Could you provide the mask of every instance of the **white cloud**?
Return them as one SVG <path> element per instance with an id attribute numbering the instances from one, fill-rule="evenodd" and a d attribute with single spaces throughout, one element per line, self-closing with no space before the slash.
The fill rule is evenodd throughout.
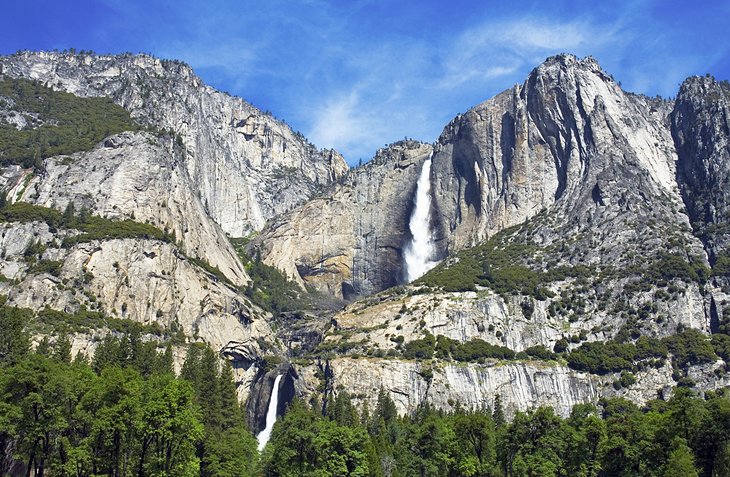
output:
<path id="1" fill-rule="evenodd" d="M 595 42 L 595 37 L 591 34 L 596 32 L 596 26 L 581 22 L 551 22 L 543 20 L 520 20 L 499 28 L 503 44 L 512 45 L 514 49 L 523 50 L 571 50 L 582 46 L 590 39 Z"/>
<path id="2" fill-rule="evenodd" d="M 311 117 L 312 126 L 308 136 L 316 144 L 336 148 L 352 161 L 357 158 L 368 159 L 369 155 L 363 156 L 363 151 L 367 153 L 374 141 L 380 142 L 384 134 L 384 121 L 378 117 L 378 108 L 365 107 L 356 91 L 351 91 L 327 100 L 323 106 L 314 110 Z"/>
<path id="3" fill-rule="evenodd" d="M 444 53 L 444 72 L 438 86 L 445 89 L 453 89 L 475 81 L 484 82 L 514 74 L 526 66 L 532 67 L 549 55 L 560 52 L 573 52 L 586 49 L 601 49 L 606 45 L 617 41 L 617 25 L 606 26 L 583 20 L 562 21 L 542 18 L 521 18 L 498 21 L 487 21 L 463 32 L 448 46 Z"/>

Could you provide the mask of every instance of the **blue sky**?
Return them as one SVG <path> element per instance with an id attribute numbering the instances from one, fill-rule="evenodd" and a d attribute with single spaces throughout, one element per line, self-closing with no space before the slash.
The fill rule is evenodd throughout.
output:
<path id="1" fill-rule="evenodd" d="M 22 49 L 91 49 L 101 53 L 144 52 L 189 63 L 208 84 L 245 98 L 258 107 L 273 112 L 320 147 L 333 147 L 343 153 L 351 164 L 368 160 L 379 146 L 407 137 L 433 142 L 451 117 L 524 80 L 531 69 L 550 55 L 561 52 L 593 56 L 629 91 L 673 97 L 684 77 L 710 72 L 719 79 L 730 79 L 730 1 L 703 1 L 701 7 L 685 1 L 514 1 L 304 0 L 146 0 L 26 0 L 5 2 L 0 31 L 0 53 L 7 54 Z"/>

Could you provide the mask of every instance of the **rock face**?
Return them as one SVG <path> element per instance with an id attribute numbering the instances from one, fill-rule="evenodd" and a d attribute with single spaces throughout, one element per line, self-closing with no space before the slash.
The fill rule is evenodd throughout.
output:
<path id="1" fill-rule="evenodd" d="M 245 285 L 249 280 L 240 261 L 224 233 L 207 214 L 185 169 L 184 154 L 175 144 L 173 138 L 159 138 L 147 133 L 123 133 L 106 139 L 93 151 L 68 157 L 47 159 L 43 175 L 33 175 L 29 172 L 18 174 L 9 186 L 10 201 L 21 201 L 63 210 L 72 201 L 77 211 L 84 207 L 99 215 L 116 220 L 131 219 L 142 222 L 148 222 L 174 235 L 185 254 L 205 260 L 219 269 L 236 285 Z"/>
<path id="2" fill-rule="evenodd" d="M 567 418 L 575 404 L 596 403 L 600 397 L 624 397 L 639 404 L 671 394 L 671 366 L 643 371 L 637 374 L 637 382 L 629 388 L 617 390 L 612 386 L 613 376 L 602 377 L 574 371 L 565 366 L 549 363 L 528 361 L 508 364 L 475 364 L 464 366 L 438 362 L 422 363 L 412 361 L 359 359 L 340 358 L 317 366 L 311 366 L 301 370 L 300 393 L 307 397 L 316 395 L 321 375 L 327 375 L 327 389 L 348 391 L 358 406 L 367 403 L 369 409 L 375 409 L 380 388 L 387 392 L 401 414 L 414 413 L 420 405 L 427 403 L 440 409 L 452 410 L 457 403 L 464 408 L 476 410 L 494 406 L 495 399 L 498 395 L 506 415 L 511 418 L 517 411 L 524 411 L 545 405 L 553 407 L 558 414 Z M 705 380 L 697 386 L 703 390 L 719 389 L 729 384 L 728 379 L 715 376 L 710 370 L 693 367 L 689 373 L 701 375 Z"/>
<path id="3" fill-rule="evenodd" d="M 601 310 L 599 305 L 591 304 L 589 309 L 575 314 L 565 314 L 554 311 L 561 300 L 559 292 L 554 299 L 539 300 L 529 296 L 517 295 L 501 295 L 487 289 L 471 292 L 447 292 L 411 293 L 415 289 L 406 289 L 399 292 L 385 292 L 373 299 L 356 302 L 334 317 L 337 326 L 326 336 L 326 342 L 350 349 L 355 352 L 372 354 L 376 349 L 382 353 L 398 349 L 398 341 L 406 343 L 423 338 L 426 332 L 434 336 L 441 335 L 461 343 L 477 338 L 492 344 L 506 347 L 517 352 L 540 345 L 552 350 L 558 340 L 582 337 L 580 341 L 604 341 L 612 338 L 633 315 L 615 312 L 610 305 Z M 690 283 L 675 299 L 662 300 L 654 298 L 655 293 L 651 291 L 631 297 L 630 304 L 639 308 L 646 303 L 655 303 L 654 316 L 661 316 L 663 320 L 648 320 L 640 325 L 643 334 L 660 337 L 674 334 L 678 327 L 688 327 L 709 331 L 709 323 L 703 311 L 705 303 L 700 287 Z M 574 282 L 569 282 L 563 286 L 570 291 L 574 288 Z M 677 286 L 686 286 L 683 282 L 677 282 Z M 588 295 L 583 300 L 590 303 Z"/>
<path id="4" fill-rule="evenodd" d="M 184 164 L 188 174 L 208 213 L 228 235 L 243 236 L 262 227 L 266 221 L 302 202 L 320 188 L 342 176 L 348 169 L 342 157 L 334 151 L 319 151 L 300 134 L 294 132 L 286 125 L 240 99 L 206 86 L 187 65 L 176 61 L 163 61 L 144 55 L 97 56 L 46 52 L 22 52 L 11 56 L 0 57 L 0 69 L 5 75 L 38 80 L 51 87 L 81 96 L 107 96 L 131 112 L 133 117 L 144 124 L 175 132 L 180 137 L 186 152 Z"/>
<path id="5" fill-rule="evenodd" d="M 283 415 L 287 407 L 295 397 L 296 392 L 294 386 L 296 381 L 299 377 L 294 369 L 287 364 L 283 364 L 275 369 L 261 374 L 256 381 L 251 390 L 251 398 L 247 401 L 246 406 L 249 428 L 257 433 L 265 428 L 266 421 L 266 417 L 271 398 L 274 392 L 278 394 L 277 411 L 277 415 Z M 274 381 L 277 375 L 283 375 L 278 387 L 275 391 L 273 388 Z"/>
<path id="6" fill-rule="evenodd" d="M 720 255 L 727 254 L 730 247 L 730 230 L 727 226 L 730 221 L 730 83 L 716 81 L 710 77 L 691 77 L 681 85 L 672 116 L 672 131 L 677 147 L 678 157 L 677 174 L 679 184 L 687 206 L 687 211 L 697 234 L 701 237 L 707 248 L 713 265 Z"/>
<path id="7" fill-rule="evenodd" d="M 670 106 L 665 102 L 625 93 L 615 81 L 590 57 L 580 60 L 568 54 L 547 59 L 531 73 L 525 83 L 506 91 L 459 116 L 448 125 L 439 139 L 434 157 L 434 199 L 442 216 L 450 251 L 472 245 L 506 227 L 520 223 L 555 204 L 564 215 L 577 215 L 599 207 L 632 209 L 646 199 L 626 195 L 634 193 L 625 180 L 630 179 L 654 197 L 681 203 L 674 177 L 675 150 L 665 121 Z"/>
<path id="8" fill-rule="evenodd" d="M 346 390 L 371 406 L 380 388 L 386 388 L 402 412 L 410 412 L 425 401 L 445 410 L 458 403 L 474 408 L 492 404 L 498 394 L 509 414 L 545 403 L 566 416 L 574 404 L 617 394 L 641 402 L 669 393 L 676 382 L 670 364 L 638 371 L 635 384 L 614 389 L 616 375 L 598 376 L 572 371 L 563 362 L 538 362 L 530 358 L 462 363 L 437 355 L 431 360 L 410 360 L 403 351 L 409 343 L 440 335 L 462 344 L 476 338 L 518 352 L 537 346 L 577 348 L 580 343 L 640 334 L 663 338 L 686 326 L 707 332 L 728 329 L 730 259 L 728 255 L 728 86 L 706 78 L 692 78 L 683 85 L 675 104 L 627 93 L 590 58 L 555 56 L 533 70 L 526 81 L 453 119 L 434 146 L 407 140 L 380 150 L 371 162 L 348 173 L 340 155 L 318 151 L 292 130 L 242 101 L 204 86 L 186 65 L 139 56 L 106 57 L 52 53 L 23 53 L 0 59 L 3 74 L 43 80 L 52 87 L 86 96 L 109 95 L 141 122 L 173 133 L 123 133 L 106 139 L 90 152 L 45 159 L 41 175 L 13 166 L 0 169 L 0 186 L 10 202 L 21 201 L 62 210 L 71 202 L 104 217 L 147 222 L 168 233 L 165 240 L 140 237 L 61 244 L 79 231 L 53 230 L 43 222 L 3 222 L 0 227 L 0 289 L 11 305 L 71 312 L 87 309 L 183 332 L 190 338 L 205 340 L 234 362 L 242 396 L 253 395 L 246 405 L 252 429 L 260 429 L 275 375 L 282 373 L 281 406 L 296 394 L 307 397 Z M 302 284 L 346 300 L 367 296 L 331 317 L 292 313 L 278 318 L 284 329 L 274 334 L 267 315 L 240 292 L 251 281 L 224 233 L 239 236 L 263 228 L 249 249 Z M 411 239 L 408 226 L 419 173 L 431 158 L 431 235 L 443 263 L 414 284 L 388 289 L 404 282 L 403 251 Z M 728 385 L 719 362 L 691 368 L 688 375 L 702 390 Z M 53 273 L 33 267 L 26 250 L 36 242 L 45 265 L 59 264 Z M 26 127 L 5 103 L 0 119 L 19 128 Z M 74 347 L 92 350 L 93 331 L 78 335 Z M 284 342 L 295 366 L 264 355 L 284 355 Z"/>
<path id="9" fill-rule="evenodd" d="M 404 413 L 425 401 L 448 409 L 448 399 L 474 406 L 488 404 L 503 390 L 513 410 L 548 402 L 564 413 L 576 402 L 594 401 L 600 396 L 619 394 L 641 402 L 661 395 L 676 384 L 669 367 L 650 371 L 628 390 L 616 391 L 610 384 L 617 376 L 602 378 L 572 372 L 565 367 L 515 363 L 491 366 L 438 363 L 424 373 L 423 364 L 397 358 L 401 344 L 440 334 L 461 343 L 476 338 L 517 351 L 540 345 L 550 349 L 564 339 L 572 349 L 582 342 L 610 340 L 622 330 L 663 338 L 686 326 L 708 332 L 722 322 L 722 307 L 728 304 L 728 290 L 712 252 L 693 232 L 690 221 L 725 227 L 727 143 L 724 86 L 695 79 L 684 85 L 676 104 L 627 93 L 592 59 L 560 55 L 535 68 L 526 81 L 457 117 L 447 126 L 432 151 L 433 234 L 441 255 L 450 257 L 418 286 L 383 292 L 355 303 L 333 318 L 333 327 L 325 334 L 324 349 L 352 354 L 355 359 L 333 359 L 327 366 L 333 384 L 370 400 L 384 384 Z M 301 261 L 301 249 L 284 243 L 307 244 L 314 213 L 302 214 L 309 202 L 261 233 L 268 262 L 293 271 L 291 264 Z M 446 292 L 434 275 L 459 280 L 470 259 L 479 267 L 469 290 Z M 391 198 L 382 195 L 373 210 L 386 217 L 392 212 Z M 347 255 L 348 234 L 349 225 L 337 235 L 338 253 Z M 314 373 L 303 373 L 302 393 L 315 388 Z M 712 389 L 720 381 L 697 370 L 706 382 L 700 388 Z M 321 250 L 332 251 L 331 241 L 316 239 Z M 336 210 L 316 205 L 326 220 Z M 470 254 L 454 253 L 478 244 L 481 248 Z M 413 197 L 414 173 L 404 187 Z M 345 275 L 335 267 L 328 280 Z M 400 247 L 409 239 L 404 224 Z M 394 168 L 383 172 L 396 177 Z"/>
<path id="10" fill-rule="evenodd" d="M 581 240 L 564 259 L 577 263 L 619 262 L 631 244 L 640 243 L 647 250 L 661 246 L 668 233 L 681 235 L 695 254 L 702 256 L 701 244 L 691 235 L 675 178 L 676 155 L 667 120 L 671 107 L 667 102 L 626 93 L 590 58 L 580 60 L 567 54 L 549 59 L 533 71 L 525 83 L 515 87 L 455 118 L 445 129 L 433 151 L 432 180 L 433 205 L 432 232 L 440 257 L 480 242 L 509 226 L 520 224 L 544 211 L 551 222 L 531 238 L 541 245 L 556 245 L 570 236 Z M 357 295 L 382 290 L 395 280 L 372 277 L 378 273 L 386 277 L 402 276 L 402 260 L 389 260 L 378 269 L 369 271 L 366 284 L 360 284 L 349 267 L 356 267 L 350 256 L 374 256 L 378 248 L 393 247 L 398 256 L 410 237 L 405 224 L 410 213 L 416 176 L 415 167 L 405 178 L 400 166 L 376 162 L 350 174 L 349 183 L 277 220 L 261 234 L 265 261 L 309 282 L 325 281 L 329 291 L 339 295 L 338 281 L 354 287 Z M 377 181 L 379 195 L 371 197 L 373 179 Z M 386 224 L 388 228 L 381 233 L 372 224 Z M 597 250 L 591 243 L 601 243 L 603 249 Z M 426 159 L 426 149 L 417 158 Z M 331 224 L 325 230 L 319 223 Z M 311 278 L 318 271 L 321 278 Z M 313 225 L 315 215 L 321 219 Z"/>
<path id="11" fill-rule="evenodd" d="M 192 340 L 202 340 L 234 362 L 241 397 L 245 397 L 257 373 L 259 357 L 277 347 L 266 313 L 254 305 L 236 289 L 250 281 L 239 259 L 222 230 L 207 214 L 187 174 L 182 154 L 172 138 L 144 133 L 123 133 L 106 139 L 92 151 L 44 160 L 44 174 L 36 175 L 15 166 L 4 168 L 1 180 L 9 202 L 20 201 L 63 210 L 72 202 L 77 210 L 86 209 L 93 214 L 116 220 L 133 219 L 138 222 L 148 222 L 167 232 L 174 240 L 165 241 L 141 238 L 99 240 L 68 246 L 62 244 L 63 239 L 78 234 L 72 230 L 53 230 L 44 222 L 3 222 L 0 232 L 0 272 L 5 278 L 0 287 L 0 294 L 7 295 L 7 304 L 39 310 L 47 307 L 69 313 L 85 309 L 102 312 L 107 317 L 129 319 L 146 324 L 154 324 L 168 333 L 178 330 Z M 54 273 L 33 270 L 25 251 L 34 242 L 45 248 L 40 259 L 60 263 L 60 270 Z M 74 340 L 74 352 L 93 353 L 93 343 L 109 331 L 100 323 L 98 329 L 80 333 Z M 204 262 L 220 270 L 223 278 L 217 277 L 200 266 Z M 184 349 L 176 351 L 176 364 L 181 365 Z"/>
<path id="12" fill-rule="evenodd" d="M 380 150 L 373 160 L 364 166 L 351 172 L 319 197 L 272 222 L 252 243 L 252 248 L 260 248 L 264 261 L 282 270 L 296 280 L 338 297 L 349 299 L 379 291 L 402 282 L 403 249 L 410 238 L 408 223 L 413 204 L 412 199 L 422 164 L 432 152 L 432 146 L 414 141 L 405 141 Z"/>

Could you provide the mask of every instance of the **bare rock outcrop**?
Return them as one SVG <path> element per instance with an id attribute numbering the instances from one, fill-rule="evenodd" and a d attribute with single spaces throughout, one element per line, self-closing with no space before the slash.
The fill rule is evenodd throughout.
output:
<path id="1" fill-rule="evenodd" d="M 259 110 L 240 98 L 234 97 L 204 84 L 187 65 L 177 61 L 166 61 L 143 55 L 100 55 L 47 52 L 20 52 L 10 56 L 0 57 L 0 68 L 5 75 L 38 80 L 51 87 L 81 96 L 107 96 L 125 108 L 141 123 L 177 134 L 186 152 L 184 163 L 189 176 L 208 213 L 230 236 L 243 236 L 262 227 L 266 221 L 301 203 L 322 187 L 342 176 L 348 169 L 341 155 L 331 150 L 318 150 L 301 135 L 282 122 Z"/>
<path id="2" fill-rule="evenodd" d="M 273 221 L 252 243 L 251 248 L 259 248 L 265 262 L 278 268 L 300 282 L 341 298 L 349 299 L 379 291 L 402 282 L 403 249 L 410 236 L 408 225 L 416 182 L 423 162 L 433 152 L 430 145 L 412 141 L 404 141 L 380 150 L 371 162 L 351 172 L 338 183 L 318 197 Z"/>

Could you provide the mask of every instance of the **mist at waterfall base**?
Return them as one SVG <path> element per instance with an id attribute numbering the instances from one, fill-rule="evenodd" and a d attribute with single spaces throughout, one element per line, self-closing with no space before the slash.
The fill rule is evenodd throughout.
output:
<path id="1" fill-rule="evenodd" d="M 405 260 L 406 278 L 408 282 L 412 282 L 423 275 L 435 266 L 438 262 L 432 260 L 435 248 L 430 228 L 431 192 L 430 174 L 431 170 L 431 157 L 424 162 L 418 181 L 416 189 L 415 206 L 410 219 L 409 226 L 412 238 L 405 251 Z"/>
<path id="2" fill-rule="evenodd" d="M 263 450 L 270 438 L 273 427 L 275 423 L 278 404 L 278 391 L 279 385 L 282 375 L 277 375 L 274 381 L 269 402 L 268 410 L 267 410 L 265 427 L 257 436 L 259 453 Z"/>

